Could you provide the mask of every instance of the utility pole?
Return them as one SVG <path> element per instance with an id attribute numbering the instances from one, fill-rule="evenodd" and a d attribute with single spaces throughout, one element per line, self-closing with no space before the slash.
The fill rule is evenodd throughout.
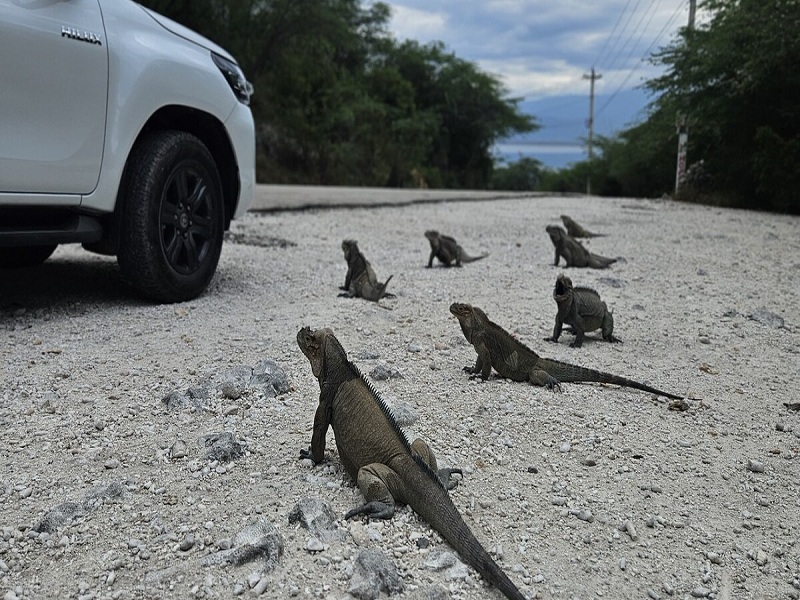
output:
<path id="1" fill-rule="evenodd" d="M 595 73 L 594 67 L 592 67 L 590 74 L 584 74 L 583 79 L 590 79 L 590 109 L 588 123 L 588 154 L 589 172 L 587 178 L 587 195 L 591 195 L 591 166 L 593 155 L 593 136 L 594 114 L 594 100 L 595 80 L 599 79 L 603 76 Z"/>
<path id="2" fill-rule="evenodd" d="M 688 143 L 688 118 L 686 114 L 679 113 L 676 118 L 676 123 L 678 138 L 677 163 L 676 167 L 675 190 L 675 194 L 677 195 L 681 182 L 686 172 L 686 167 Z M 696 0 L 690 0 L 689 17 L 687 31 L 693 31 L 695 26 Z"/>

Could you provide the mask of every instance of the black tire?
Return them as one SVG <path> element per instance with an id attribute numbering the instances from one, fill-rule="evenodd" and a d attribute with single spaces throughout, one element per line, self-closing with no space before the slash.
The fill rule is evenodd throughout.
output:
<path id="1" fill-rule="evenodd" d="M 0 247 L 0 268 L 5 269 L 37 266 L 45 262 L 53 253 L 58 245 L 50 245 L 19 247 Z"/>
<path id="2" fill-rule="evenodd" d="M 219 174 L 212 156 L 200 140 L 185 132 L 161 131 L 150 134 L 139 142 L 129 157 L 122 193 L 124 217 L 118 261 L 123 274 L 144 297 L 160 302 L 178 302 L 193 299 L 205 290 L 214 274 L 220 257 L 224 231 L 224 206 Z"/>

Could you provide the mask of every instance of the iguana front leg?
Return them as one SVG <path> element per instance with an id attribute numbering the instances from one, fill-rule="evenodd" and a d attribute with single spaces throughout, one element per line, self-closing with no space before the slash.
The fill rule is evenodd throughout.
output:
<path id="1" fill-rule="evenodd" d="M 561 334 L 563 325 L 563 321 L 556 317 L 556 319 L 553 331 L 552 337 L 544 338 L 546 342 L 547 341 L 557 342 Z"/>
<path id="2" fill-rule="evenodd" d="M 491 360 L 491 356 L 487 347 L 482 343 L 473 343 L 475 349 L 477 353 L 476 363 L 474 367 L 465 366 L 463 370 L 471 374 L 473 378 L 479 377 L 484 380 L 489 379 L 492 367 Z"/>
<path id="3" fill-rule="evenodd" d="M 558 266 L 560 257 L 561 254 L 560 254 L 558 246 L 556 246 L 555 251 L 554 266 Z"/>
<path id="4" fill-rule="evenodd" d="M 300 452 L 301 459 L 310 459 L 316 464 L 320 463 L 324 458 L 324 453 L 326 441 L 326 435 L 330 422 L 330 413 L 327 408 L 328 404 L 325 398 L 321 398 L 320 402 L 315 413 L 314 423 L 310 449 L 301 449 Z"/>
<path id="5" fill-rule="evenodd" d="M 396 472 L 384 464 L 378 463 L 372 463 L 359 469 L 357 477 L 358 486 L 366 501 L 362 506 L 353 509 L 346 513 L 345 518 L 349 519 L 355 516 L 363 514 L 369 518 L 378 519 L 390 519 L 395 513 L 395 497 L 392 490 L 399 495 L 402 490 L 402 482 Z"/>
<path id="6" fill-rule="evenodd" d="M 436 250 L 432 247 L 427 266 L 427 268 L 432 268 L 433 264 L 434 257 L 436 256 Z"/>
<path id="7" fill-rule="evenodd" d="M 348 265 L 348 267 L 345 280 L 344 285 L 339 288 L 343 290 L 349 291 L 351 282 L 352 280 L 353 272 L 352 268 Z"/>

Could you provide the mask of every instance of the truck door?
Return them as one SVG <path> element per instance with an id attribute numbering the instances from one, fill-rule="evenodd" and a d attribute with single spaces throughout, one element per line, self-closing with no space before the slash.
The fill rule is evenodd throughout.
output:
<path id="1" fill-rule="evenodd" d="M 102 14 L 98 0 L 0 0 L 0 193 L 42 194 L 41 203 L 48 203 L 47 194 L 87 194 L 96 187 L 101 168 L 107 108 L 108 56 Z"/>

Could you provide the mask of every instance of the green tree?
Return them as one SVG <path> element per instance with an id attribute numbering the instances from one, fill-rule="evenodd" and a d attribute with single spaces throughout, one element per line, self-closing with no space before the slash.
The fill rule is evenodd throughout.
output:
<path id="1" fill-rule="evenodd" d="M 493 172 L 490 184 L 490 189 L 518 191 L 534 191 L 540 188 L 542 177 L 543 165 L 539 160 L 528 157 L 523 157 L 516 161 L 510 163 L 506 166 L 496 167 Z"/>
<path id="2" fill-rule="evenodd" d="M 507 91 L 497 77 L 482 71 L 473 63 L 460 59 L 446 50 L 442 42 L 421 45 L 413 41 L 406 41 L 394 49 L 386 58 L 406 80 L 411 82 L 415 91 L 415 103 L 419 111 L 438 124 L 427 165 L 428 171 L 436 174 L 438 185 L 460 188 L 486 188 L 494 165 L 490 150 L 496 141 L 517 132 L 530 132 L 539 128 L 533 117 L 519 113 L 517 106 L 520 100 L 507 97 Z"/>
<path id="3" fill-rule="evenodd" d="M 146 0 L 142 3 L 194 29 L 231 51 L 255 86 L 252 107 L 257 126 L 258 172 L 259 181 L 360 185 L 486 187 L 492 170 L 491 148 L 495 140 L 517 131 L 531 131 L 536 125 L 532 118 L 519 113 L 516 99 L 510 99 L 498 79 L 447 52 L 442 44 L 419 45 L 415 42 L 397 43 L 388 32 L 389 6 L 379 2 L 366 6 L 357 0 Z"/>
<path id="4" fill-rule="evenodd" d="M 657 106 L 677 108 L 689 116 L 690 138 L 690 163 L 702 159 L 714 179 L 715 187 L 735 205 L 800 213 L 800 104 L 796 101 L 800 94 L 800 12 L 797 0 L 706 0 L 702 6 L 710 15 L 710 20 L 694 30 L 684 30 L 676 41 L 655 55 L 654 61 L 667 67 L 664 75 L 648 82 L 647 87 L 661 95 L 656 102 Z"/>

